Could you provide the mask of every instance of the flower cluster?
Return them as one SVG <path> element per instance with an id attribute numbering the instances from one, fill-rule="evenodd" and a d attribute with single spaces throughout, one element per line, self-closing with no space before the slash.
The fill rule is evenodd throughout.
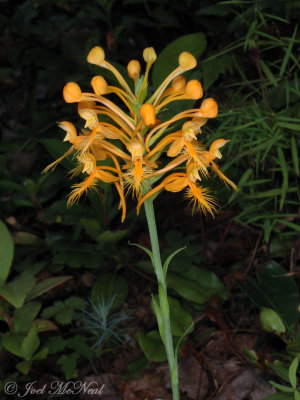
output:
<path id="1" fill-rule="evenodd" d="M 119 83 L 119 87 L 109 85 L 101 75 L 94 76 L 91 81 L 92 93 L 83 92 L 77 83 L 68 82 L 63 89 L 63 97 L 67 103 L 78 103 L 78 114 L 86 122 L 79 135 L 73 124 L 64 120 L 58 124 L 66 133 L 64 140 L 69 142 L 71 146 L 67 152 L 47 167 L 45 171 L 55 167 L 62 159 L 72 154 L 76 159 L 79 165 L 71 172 L 75 175 L 81 172 L 87 174 L 83 181 L 74 185 L 68 200 L 69 205 L 78 200 L 83 193 L 96 187 L 98 181 L 114 184 L 119 196 L 123 222 L 126 215 L 126 195 L 129 190 L 137 200 L 137 213 L 144 201 L 163 189 L 172 192 L 185 191 L 187 198 L 205 214 L 215 212 L 216 202 L 207 189 L 201 185 L 201 181 L 208 178 L 211 171 L 217 173 L 224 183 L 236 189 L 236 185 L 224 175 L 215 162 L 216 158 L 222 158 L 220 150 L 228 141 L 224 139 L 215 140 L 207 150 L 198 139 L 202 127 L 208 119 L 217 117 L 219 107 L 213 98 L 205 98 L 200 107 L 184 111 L 163 122 L 159 120 L 158 115 L 171 102 L 186 99 L 198 100 L 203 97 L 202 83 L 194 79 L 187 82 L 182 74 L 195 67 L 197 63 L 195 57 L 186 51 L 179 55 L 177 68 L 171 72 L 151 96 L 147 100 L 149 70 L 157 57 L 153 48 L 146 48 L 142 54 L 147 66 L 144 75 L 140 75 L 141 67 L 139 61 L 131 60 L 127 66 L 128 75 L 134 82 L 134 92 L 116 68 L 105 59 L 105 53 L 101 47 L 96 46 L 89 53 L 87 58 L 88 62 L 111 71 Z M 164 166 L 159 159 L 163 152 L 171 159 Z M 114 94 L 115 102 L 107 98 L 108 94 Z M 160 183 L 153 187 L 153 183 L 161 179 Z M 175 131 L 174 126 L 181 127 Z"/>

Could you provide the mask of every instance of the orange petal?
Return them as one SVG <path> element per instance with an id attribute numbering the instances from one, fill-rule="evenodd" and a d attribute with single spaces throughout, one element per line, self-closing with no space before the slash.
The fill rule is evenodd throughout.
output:
<path id="1" fill-rule="evenodd" d="M 184 177 L 179 177 L 170 182 L 165 185 L 165 190 L 172 192 L 178 192 L 184 189 L 188 184 L 188 180 L 186 176 Z"/>
<path id="2" fill-rule="evenodd" d="M 170 147 L 167 153 L 168 156 L 170 157 L 174 157 L 178 155 L 181 151 L 182 150 L 184 145 L 184 141 L 182 137 L 175 140 L 174 141 Z"/>

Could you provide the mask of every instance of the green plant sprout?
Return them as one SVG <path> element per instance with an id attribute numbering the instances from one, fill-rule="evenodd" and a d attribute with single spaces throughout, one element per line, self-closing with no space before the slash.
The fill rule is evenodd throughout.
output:
<path id="1" fill-rule="evenodd" d="M 197 66 L 197 60 L 191 53 L 184 51 L 179 54 L 177 66 L 148 97 L 149 72 L 157 57 L 153 47 L 146 48 L 143 53 L 146 69 L 144 75 L 140 75 L 141 67 L 139 60 L 131 60 L 126 67 L 131 82 L 106 60 L 104 50 L 97 45 L 89 53 L 87 58 L 88 62 L 112 73 L 118 86 L 109 85 L 103 76 L 95 75 L 90 82 L 94 92 L 83 92 L 76 82 L 68 82 L 63 89 L 63 97 L 67 103 L 78 103 L 78 113 L 85 123 L 80 135 L 72 123 L 65 121 L 59 122 L 59 126 L 67 133 L 64 140 L 70 143 L 68 151 L 47 167 L 44 172 L 54 169 L 59 162 L 72 155 L 77 161 L 77 167 L 70 172 L 73 176 L 83 172 L 86 176 L 84 180 L 74 185 L 68 200 L 69 206 L 78 201 L 81 196 L 89 190 L 94 190 L 99 182 L 112 183 L 119 196 L 119 207 L 122 211 L 121 219 L 123 223 L 126 216 L 126 195 L 130 192 L 137 202 L 137 215 L 144 204 L 150 237 L 152 251 L 141 246 L 150 256 L 158 282 L 158 301 L 153 296 L 152 305 L 157 319 L 160 335 L 166 351 L 171 376 L 173 399 L 180 399 L 179 391 L 177 353 L 178 348 L 189 328 L 174 348 L 170 318 L 170 308 L 167 295 L 167 272 L 170 261 L 180 250 L 175 250 L 162 265 L 153 204 L 153 200 L 163 189 L 174 193 L 184 191 L 185 197 L 191 204 L 205 215 L 209 214 L 213 216 L 217 208 L 217 202 L 207 186 L 206 182 L 213 172 L 227 185 L 237 190 L 236 185 L 224 174 L 216 163 L 216 159 L 222 159 L 220 149 L 229 141 L 221 138 L 212 141 L 208 151 L 198 139 L 202 128 L 210 119 L 218 116 L 218 104 L 213 98 L 205 98 L 199 107 L 176 112 L 169 118 L 164 117 L 164 112 L 172 103 L 184 100 L 200 100 L 203 96 L 202 84 L 196 79 L 187 81 L 183 74 Z M 108 98 L 109 93 L 115 96 L 114 101 Z M 119 106 L 121 101 L 125 107 Z M 165 154 L 169 160 L 165 162 Z"/>
<path id="2" fill-rule="evenodd" d="M 126 330 L 119 327 L 119 325 L 126 322 L 131 318 L 129 312 L 119 311 L 112 312 L 115 295 L 108 299 L 104 299 L 101 295 L 97 303 L 90 300 L 87 308 L 82 311 L 81 316 L 83 323 L 84 329 L 94 336 L 96 340 L 92 347 L 96 352 L 101 354 L 105 351 L 107 351 L 107 347 L 111 345 L 118 346 L 122 344 Z"/>

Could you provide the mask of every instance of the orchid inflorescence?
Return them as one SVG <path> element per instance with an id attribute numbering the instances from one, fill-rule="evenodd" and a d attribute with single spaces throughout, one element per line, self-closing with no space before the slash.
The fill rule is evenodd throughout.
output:
<path id="1" fill-rule="evenodd" d="M 179 66 L 169 74 L 152 95 L 147 100 L 149 70 L 157 57 L 153 47 L 144 49 L 143 55 L 146 65 L 145 75 L 140 75 L 141 67 L 139 61 L 131 60 L 127 66 L 128 75 L 134 82 L 134 93 L 116 68 L 105 59 L 105 53 L 101 47 L 96 46 L 89 53 L 87 58 L 88 62 L 111 71 L 121 87 L 109 86 L 102 76 L 94 76 L 91 81 L 93 93 L 82 92 L 78 84 L 73 82 L 67 83 L 63 90 L 64 100 L 68 103 L 78 103 L 78 114 L 86 123 L 79 136 L 73 124 L 64 120 L 58 124 L 66 133 L 64 140 L 71 144 L 69 150 L 58 159 L 47 167 L 45 171 L 54 168 L 61 160 L 72 154 L 79 164 L 72 172 L 73 176 L 82 172 L 87 175 L 83 181 L 74 185 L 67 204 L 73 204 L 89 189 L 95 189 L 98 181 L 114 184 L 119 195 L 123 222 L 126 215 L 126 195 L 129 190 L 137 200 L 137 214 L 144 202 L 162 189 L 172 192 L 178 192 L 185 189 L 186 197 L 205 214 L 215 212 L 217 203 L 207 188 L 199 183 L 210 175 L 210 170 L 218 174 L 225 184 L 237 189 L 235 184 L 227 178 L 217 165 L 214 159 L 222 157 L 220 150 L 229 140 L 217 139 L 210 146 L 208 151 L 197 139 L 203 125 L 211 118 L 215 118 L 218 113 L 218 105 L 214 99 L 206 98 L 199 108 L 190 109 L 179 113 L 167 121 L 161 122 L 158 118 L 159 114 L 170 102 L 187 99 L 199 100 L 203 95 L 201 83 L 194 79 L 187 82 L 182 74 L 195 67 L 197 63 L 195 57 L 187 52 L 182 52 L 178 59 Z M 107 94 L 114 94 L 125 106 L 126 112 L 118 105 L 107 98 Z M 165 165 L 161 166 L 160 156 L 165 153 L 172 159 Z M 178 126 L 178 122 L 183 122 L 181 129 L 175 130 L 174 125 Z M 152 188 L 153 183 L 164 177 L 162 181 Z"/>

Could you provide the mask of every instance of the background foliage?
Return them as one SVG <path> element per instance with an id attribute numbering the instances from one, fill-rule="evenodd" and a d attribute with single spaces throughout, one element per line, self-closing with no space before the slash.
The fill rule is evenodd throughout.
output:
<path id="1" fill-rule="evenodd" d="M 73 160 L 66 160 L 52 174 L 40 175 L 43 168 L 66 150 L 55 121 L 68 120 L 77 123 L 75 108 L 63 102 L 61 92 L 63 85 L 70 79 L 87 88 L 95 69 L 86 63 L 86 56 L 91 47 L 99 44 L 104 47 L 108 58 L 121 67 L 131 59 L 141 59 L 143 47 L 154 46 L 159 56 L 152 75 L 154 87 L 171 69 L 181 48 L 193 52 L 199 59 L 198 69 L 190 76 L 201 80 L 207 96 L 216 98 L 220 107 L 220 116 L 203 130 L 204 143 L 208 144 L 217 138 L 224 137 L 231 140 L 224 152 L 223 170 L 240 188 L 240 193 L 230 193 L 215 181 L 214 187 L 221 204 L 221 210 L 215 222 L 224 237 L 230 223 L 237 230 L 243 228 L 254 236 L 258 247 L 262 247 L 257 264 L 276 259 L 283 266 L 290 265 L 299 237 L 299 151 L 300 128 L 299 35 L 297 23 L 300 12 L 300 1 L 221 1 L 97 0 L 86 2 L 75 0 L 33 0 L 13 2 L 3 0 L 0 4 L 0 22 L 2 34 L 0 41 L 1 127 L 0 162 L 1 216 L 0 235 L 1 273 L 0 278 L 1 318 L 5 333 L 2 337 L 2 353 L 7 360 L 18 359 L 16 373 L 10 362 L 2 372 L 2 377 L 11 378 L 11 374 L 35 374 L 34 364 L 51 362 L 51 357 L 58 359 L 59 373 L 67 379 L 77 376 L 86 359 L 103 369 L 107 368 L 107 357 L 124 338 L 124 321 L 127 315 L 120 307 L 124 302 L 128 309 L 135 306 L 130 299 L 138 292 L 151 292 L 139 274 L 151 275 L 151 265 L 127 243 L 129 238 L 147 246 L 142 218 L 137 220 L 132 206 L 125 223 L 121 226 L 117 208 L 118 201 L 105 183 L 78 205 L 66 209 L 65 197 L 70 186 L 65 167 L 69 167 Z M 175 199 L 164 193 L 157 201 L 164 257 L 185 243 L 188 247 L 175 258 L 170 267 L 169 285 L 174 304 L 174 322 L 181 319 L 186 322 L 183 326 L 177 325 L 178 336 L 214 295 L 228 300 L 228 290 L 223 283 L 224 267 L 244 273 L 250 259 L 235 255 L 222 260 L 212 259 L 213 272 L 204 267 L 207 263 L 199 245 L 199 239 L 215 235 L 212 221 L 192 220 L 189 208 L 183 208 L 180 197 Z M 90 336 L 83 327 L 90 324 L 80 319 L 77 312 L 86 306 L 87 321 L 93 321 L 93 312 L 106 318 L 111 313 L 107 323 L 100 319 L 99 328 L 93 328 L 94 341 L 99 344 L 96 361 L 88 346 Z M 165 354 L 157 353 L 156 332 L 141 332 L 136 339 L 150 360 L 165 360 Z M 271 300 L 260 302 L 256 284 L 252 281 L 256 290 L 240 286 L 260 308 L 278 304 L 278 294 L 270 293 Z M 119 326 L 117 338 L 106 336 L 111 330 L 110 321 Z M 299 317 L 294 316 L 288 328 L 293 330 Z M 31 315 L 26 325 L 22 325 L 23 315 Z M 276 308 L 283 319 L 285 310 Z M 142 358 L 138 370 L 146 366 Z M 293 344 L 300 346 L 296 335 Z"/>

